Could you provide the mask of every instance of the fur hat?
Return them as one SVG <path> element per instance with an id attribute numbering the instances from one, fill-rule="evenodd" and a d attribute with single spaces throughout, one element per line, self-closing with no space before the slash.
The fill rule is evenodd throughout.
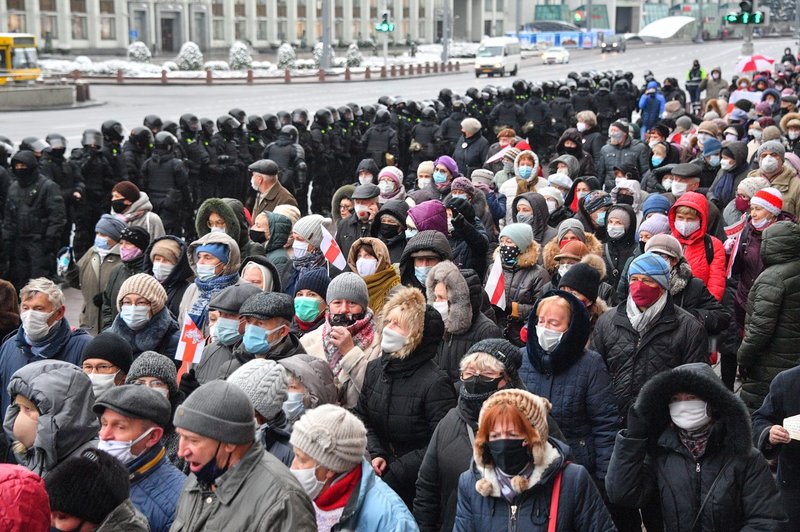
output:
<path id="1" fill-rule="evenodd" d="M 447 332 L 456 335 L 464 333 L 471 327 L 473 316 L 468 283 L 456 265 L 450 261 L 442 261 L 431 268 L 426 279 L 426 291 L 428 304 L 433 305 L 436 299 L 435 290 L 437 284 L 443 283 L 446 288 L 449 308 L 447 317 L 444 321 Z"/>
<path id="2" fill-rule="evenodd" d="M 701 122 L 697 128 L 697 133 L 705 133 L 710 135 L 713 137 L 717 137 L 719 134 L 719 129 L 715 123 L 709 120 Z"/>
<path id="3" fill-rule="evenodd" d="M 121 311 L 122 301 L 127 295 L 136 294 L 148 300 L 150 304 L 153 317 L 160 312 L 165 306 L 168 298 L 164 287 L 153 276 L 144 273 L 140 273 L 130 277 L 124 281 L 119 290 L 117 298 L 117 309 Z"/>
<path id="4" fill-rule="evenodd" d="M 408 357 L 419 345 L 423 336 L 426 318 L 426 305 L 424 296 L 419 289 L 404 286 L 399 288 L 387 300 L 380 314 L 378 331 L 382 331 L 387 323 L 387 315 L 398 309 L 400 313 L 400 321 L 405 323 L 409 332 L 407 343 L 399 350 L 391 354 L 391 358 L 403 359 Z M 434 310 L 437 316 L 439 316 L 438 312 Z"/>

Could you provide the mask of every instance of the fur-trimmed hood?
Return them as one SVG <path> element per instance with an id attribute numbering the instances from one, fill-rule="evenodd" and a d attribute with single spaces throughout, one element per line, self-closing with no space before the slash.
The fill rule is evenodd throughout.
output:
<path id="1" fill-rule="evenodd" d="M 212 212 L 220 216 L 225 222 L 225 231 L 238 245 L 240 237 L 241 229 L 237 216 L 233 209 L 224 199 L 218 198 L 209 198 L 201 204 L 198 210 L 195 221 L 195 227 L 198 237 L 202 237 L 212 232 L 208 226 L 208 220 Z"/>
<path id="2" fill-rule="evenodd" d="M 532 157 L 534 161 L 534 165 L 531 174 L 531 180 L 534 182 L 539 174 L 540 166 L 540 161 L 536 153 L 530 150 L 522 150 L 517 156 L 514 161 L 513 166 L 514 175 L 516 179 L 524 182 L 520 176 L 518 172 L 518 165 L 520 158 L 526 155 Z"/>
<path id="3" fill-rule="evenodd" d="M 470 298 L 470 292 L 468 284 L 456 265 L 450 261 L 444 261 L 434 266 L 429 273 L 426 282 L 427 303 L 432 306 L 436 299 L 435 288 L 439 283 L 444 283 L 447 293 L 449 310 L 447 319 L 444 320 L 445 330 L 449 333 L 457 335 L 466 332 L 471 325 L 473 318 L 473 310 Z"/>
<path id="4" fill-rule="evenodd" d="M 681 257 L 676 267 L 671 270 L 670 281 L 670 293 L 674 298 L 687 287 L 693 276 L 691 267 L 685 258 Z"/>
<path id="5" fill-rule="evenodd" d="M 440 313 L 425 303 L 425 298 L 421 291 L 415 288 L 403 287 L 397 290 L 387 301 L 380 314 L 378 330 L 382 331 L 387 323 L 386 317 L 396 309 L 400 310 L 404 322 L 408 324 L 409 333 L 406 345 L 399 350 L 386 356 L 386 363 L 389 364 L 393 361 L 402 361 L 414 359 L 416 364 L 432 359 L 435 355 L 444 335 L 444 325 Z"/>
<path id="6" fill-rule="evenodd" d="M 347 263 L 351 271 L 357 272 L 356 264 L 359 252 L 364 245 L 368 245 L 372 247 L 373 251 L 378 262 L 377 266 L 376 273 L 381 272 L 392 266 L 391 258 L 386 244 L 381 239 L 370 237 L 362 237 L 353 242 L 349 251 L 347 259 Z"/>
<path id="7" fill-rule="evenodd" d="M 356 186 L 352 184 L 347 184 L 337 189 L 332 198 L 331 205 L 331 218 L 337 223 L 342 219 L 340 215 L 339 206 L 343 198 L 353 199 L 351 198 L 355 190 Z"/>
<path id="8" fill-rule="evenodd" d="M 732 449 L 735 454 L 746 455 L 752 450 L 750 415 L 742 400 L 726 387 L 707 363 L 690 363 L 658 374 L 648 381 L 642 388 L 636 400 L 635 407 L 642 418 L 648 420 L 649 438 L 653 443 L 672 425 L 668 406 L 673 395 L 680 392 L 693 394 L 707 402 L 711 410 L 714 424 L 712 436 L 724 446 Z"/>
<path id="9" fill-rule="evenodd" d="M 786 134 L 787 130 L 787 125 L 789 121 L 796 119 L 800 120 L 800 113 L 796 112 L 790 112 L 785 115 L 780 121 L 780 128 L 782 133 Z"/>
<path id="10" fill-rule="evenodd" d="M 543 265 L 551 275 L 558 269 L 554 257 L 560 253 L 561 248 L 556 236 L 545 245 L 543 251 Z M 586 238 L 584 243 L 587 247 L 589 254 L 593 254 L 602 257 L 603 249 L 602 244 L 593 234 L 586 232 L 585 234 Z M 600 278 L 604 278 L 605 274 L 603 273 Z"/>
<path id="11" fill-rule="evenodd" d="M 520 476 L 513 477 L 511 483 L 512 487 L 516 493 L 520 494 L 537 486 L 546 484 L 560 470 L 566 465 L 566 457 L 569 453 L 568 446 L 550 437 L 544 444 L 543 463 L 535 467 L 530 477 L 526 479 Z M 479 479 L 476 483 L 475 489 L 481 496 L 498 498 L 502 497 L 501 490 L 495 467 L 485 464 L 482 457 L 482 449 L 476 445 L 473 449 L 473 461 L 471 466 Z"/>

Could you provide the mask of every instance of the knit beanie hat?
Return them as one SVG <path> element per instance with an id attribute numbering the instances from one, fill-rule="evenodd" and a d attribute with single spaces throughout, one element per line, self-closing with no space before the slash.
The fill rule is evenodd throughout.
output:
<path id="1" fill-rule="evenodd" d="M 622 208 L 613 207 L 608 211 L 606 219 L 610 220 L 613 218 L 621 221 L 623 224 L 626 230 L 631 227 L 631 219 L 630 215 L 628 211 Z"/>
<path id="2" fill-rule="evenodd" d="M 129 473 L 126 467 L 117 459 L 105 452 L 97 449 L 87 449 L 78 456 L 71 457 L 60 464 L 44 479 L 49 498 L 51 511 L 64 513 L 94 524 L 100 524 L 121 504 L 129 497 L 130 489 Z"/>
<path id="3" fill-rule="evenodd" d="M 140 190 L 137 185 L 136 185 L 130 181 L 121 181 L 113 186 L 112 193 L 116 192 L 121 195 L 124 199 L 129 201 L 133 203 L 139 200 L 140 196 Z"/>
<path id="4" fill-rule="evenodd" d="M 140 250 L 145 251 L 148 247 L 150 243 L 150 235 L 144 228 L 137 226 L 129 226 L 122 230 L 120 239 L 128 242 L 132 244 Z"/>
<path id="5" fill-rule="evenodd" d="M 645 219 L 651 212 L 655 212 L 667 215 L 671 206 L 669 200 L 664 196 L 660 194 L 650 194 L 645 201 L 642 208 L 643 216 Z"/>
<path id="6" fill-rule="evenodd" d="M 719 153 L 722 147 L 721 143 L 716 138 L 712 138 L 705 141 L 703 145 L 703 156 L 707 156 Z"/>
<path id="7" fill-rule="evenodd" d="M 568 287 L 576 291 L 582 295 L 588 300 L 593 302 L 597 299 L 601 280 L 600 275 L 596 268 L 585 262 L 581 262 L 572 265 L 569 269 L 561 278 L 558 285 L 559 290 Z"/>
<path id="8" fill-rule="evenodd" d="M 783 204 L 782 197 L 782 193 L 777 189 L 773 187 L 767 187 L 758 191 L 750 201 L 750 205 L 756 205 L 763 208 L 776 217 L 781 213 Z"/>
<path id="9" fill-rule="evenodd" d="M 778 155 L 782 160 L 785 154 L 785 149 L 783 145 L 780 141 L 776 140 L 771 140 L 762 143 L 757 152 L 759 159 L 764 152 L 769 152 Z"/>
<path id="10" fill-rule="evenodd" d="M 379 181 L 381 177 L 387 177 L 391 179 L 395 184 L 395 188 L 398 188 L 402 183 L 403 179 L 403 175 L 401 170 L 395 166 L 386 166 L 379 171 L 378 178 Z"/>
<path id="11" fill-rule="evenodd" d="M 612 205 L 613 201 L 610 195 L 602 191 L 596 190 L 588 193 L 583 199 L 584 208 L 589 215 L 599 210 L 604 207 L 608 207 Z"/>
<path id="12" fill-rule="evenodd" d="M 507 147 L 503 156 L 503 159 L 512 162 L 514 162 L 521 151 L 519 148 L 513 147 Z"/>
<path id="13" fill-rule="evenodd" d="M 758 115 L 771 115 L 771 107 L 769 103 L 762 101 L 762 102 L 757 103 L 755 108 Z"/>
<path id="14" fill-rule="evenodd" d="M 125 280 L 121 286 L 117 298 L 117 309 L 120 310 L 122 306 L 122 301 L 124 297 L 130 294 L 136 294 L 148 300 L 150 304 L 153 317 L 160 312 L 165 306 L 167 301 L 167 295 L 164 288 L 152 275 L 141 273 L 132 276 Z"/>
<path id="15" fill-rule="evenodd" d="M 709 120 L 707 120 L 700 123 L 697 129 L 697 133 L 705 133 L 710 135 L 713 137 L 717 137 L 719 134 L 719 129 L 715 123 Z"/>
<path id="16" fill-rule="evenodd" d="M 753 177 L 747 177 L 740 182 L 737 188 L 737 193 L 743 194 L 752 199 L 758 191 L 762 189 L 770 186 L 770 182 L 765 178 L 761 176 L 757 176 Z"/>
<path id="17" fill-rule="evenodd" d="M 434 162 L 429 160 L 428 161 L 424 161 L 419 164 L 417 168 L 417 175 L 421 174 L 432 175 L 434 168 Z"/>
<path id="18" fill-rule="evenodd" d="M 676 238 L 670 234 L 666 233 L 658 234 L 649 239 L 645 246 L 645 252 L 649 252 L 665 254 L 675 259 L 679 259 L 684 256 L 682 246 Z"/>
<path id="19" fill-rule="evenodd" d="M 475 194 L 475 187 L 470 180 L 465 177 L 458 177 L 454 179 L 451 185 L 451 191 L 460 190 L 465 192 L 472 196 L 476 195 Z"/>
<path id="20" fill-rule="evenodd" d="M 517 246 L 522 253 L 534 242 L 533 232 L 531 226 L 526 223 L 512 223 L 504 227 L 499 235 L 501 238 L 504 236 L 512 240 Z"/>
<path id="21" fill-rule="evenodd" d="M 120 239 L 122 231 L 127 227 L 125 223 L 117 218 L 109 214 L 103 214 L 95 225 L 95 232 L 100 233 L 109 237 L 117 243 Z"/>
<path id="22" fill-rule="evenodd" d="M 293 298 L 287 294 L 272 292 L 258 292 L 247 299 L 241 306 L 238 314 L 242 317 L 254 317 L 258 319 L 267 319 L 277 317 L 283 318 L 290 322 L 293 319 L 295 311 Z"/>
<path id="23" fill-rule="evenodd" d="M 780 129 L 775 125 L 770 125 L 764 127 L 762 123 L 763 129 L 762 138 L 762 142 L 766 142 L 775 140 L 780 142 L 781 134 Z M 761 122 L 765 117 L 758 121 Z"/>
<path id="24" fill-rule="evenodd" d="M 300 290 L 310 290 L 321 296 L 324 301 L 327 296 L 327 291 L 331 281 L 325 269 L 321 268 L 314 269 L 305 270 L 305 272 L 300 274 L 295 286 L 295 292 L 295 297 Z"/>
<path id="25" fill-rule="evenodd" d="M 552 185 L 556 185 L 566 189 L 570 189 L 573 183 L 572 179 L 567 175 L 562 173 L 556 172 L 558 173 L 551 174 L 548 178 L 548 182 Z"/>
<path id="26" fill-rule="evenodd" d="M 283 403 L 287 400 L 287 380 L 286 371 L 283 366 L 272 360 L 257 358 L 246 363 L 234 371 L 226 380 L 240 388 L 247 395 L 255 410 L 268 421 L 275 419 L 282 410 Z"/>
<path id="27" fill-rule="evenodd" d="M 93 338 L 85 346 L 82 353 L 82 363 L 89 359 L 99 359 L 108 361 L 125 373 L 129 373 L 133 360 L 133 353 L 132 348 L 128 341 L 121 336 L 112 332 L 107 331 L 99 334 Z"/>
<path id="28" fill-rule="evenodd" d="M 557 242 L 560 243 L 564 238 L 567 232 L 571 232 L 582 241 L 585 242 L 586 238 L 585 230 L 583 224 L 578 220 L 574 218 L 569 218 L 560 223 L 557 229 Z"/>
<path id="29" fill-rule="evenodd" d="M 323 224 L 331 223 L 330 219 L 317 214 L 312 214 L 299 219 L 293 226 L 292 231 L 299 235 L 315 248 L 319 249 L 323 238 L 322 233 L 322 228 Z"/>
<path id="30" fill-rule="evenodd" d="M 246 394 L 234 384 L 221 380 L 214 380 L 204 384 L 195 390 L 176 410 L 174 417 L 175 427 L 184 429 L 220 442 L 234 444 L 242 444 L 252 442 L 255 437 L 255 428 L 253 407 Z"/>
<path id="31" fill-rule="evenodd" d="M 622 121 L 616 121 L 612 123 L 610 127 L 614 127 L 614 128 L 618 129 L 624 133 L 629 134 L 629 125 L 626 123 Z"/>
<path id="32" fill-rule="evenodd" d="M 324 404 L 308 411 L 294 424 L 290 440 L 291 445 L 299 449 L 312 458 L 320 465 L 337 473 L 349 472 L 361 463 L 366 452 L 367 439 L 365 426 L 357 417 L 340 406 L 329 404 Z"/>
<path id="33" fill-rule="evenodd" d="M 485 353 L 495 358 L 503 364 L 506 372 L 509 376 L 513 378 L 517 375 L 522 363 L 522 351 L 507 340 L 502 338 L 491 338 L 478 341 L 469 348 L 466 355 L 477 353 Z"/>
<path id="34" fill-rule="evenodd" d="M 554 258 L 557 261 L 566 258 L 580 261 L 582 257 L 588 253 L 588 249 L 585 243 L 584 243 L 579 240 L 571 240 L 565 244 Z"/>
<path id="35" fill-rule="evenodd" d="M 326 298 L 326 302 L 330 305 L 333 301 L 340 300 L 344 300 L 351 301 L 362 306 L 365 312 L 368 307 L 369 299 L 367 286 L 362 277 L 355 273 L 351 272 L 344 272 L 337 276 L 329 283 Z"/>
<path id="36" fill-rule="evenodd" d="M 230 258 L 230 250 L 224 243 L 217 243 L 209 242 L 211 243 L 202 244 L 195 248 L 195 258 L 200 254 L 198 253 L 204 252 L 212 255 L 224 264 L 227 264 Z"/>
<path id="37" fill-rule="evenodd" d="M 691 129 L 692 125 L 691 118 L 685 115 L 676 119 L 676 127 L 680 127 L 683 131 L 687 131 Z"/>
<path id="38" fill-rule="evenodd" d="M 446 155 L 442 155 L 435 160 L 435 166 L 440 164 L 446 167 L 452 176 L 455 177 L 459 175 L 458 165 L 452 157 Z"/>
<path id="39" fill-rule="evenodd" d="M 639 233 L 646 231 L 652 235 L 656 235 L 670 232 L 670 229 L 668 216 L 660 213 L 654 213 L 653 215 L 642 222 L 639 227 Z"/>
<path id="40" fill-rule="evenodd" d="M 150 249 L 150 260 L 153 261 L 156 255 L 162 256 L 174 264 L 177 264 L 181 255 L 181 246 L 175 241 L 170 238 L 162 238 L 162 239 L 155 241 Z"/>
<path id="41" fill-rule="evenodd" d="M 125 384 L 134 384 L 137 379 L 144 377 L 153 377 L 158 379 L 166 384 L 168 388 L 170 398 L 175 397 L 178 391 L 177 376 L 177 371 L 173 360 L 167 356 L 153 351 L 144 351 L 135 360 L 128 371 Z"/>
<path id="42" fill-rule="evenodd" d="M 631 263 L 628 274 L 628 279 L 637 274 L 645 275 L 651 278 L 660 286 L 665 289 L 669 289 L 670 268 L 666 261 L 661 257 L 651 252 L 647 252 L 635 258 Z"/>
<path id="43" fill-rule="evenodd" d="M 471 135 L 475 135 L 482 128 L 482 124 L 476 118 L 469 117 L 462 120 L 461 124 L 461 128 L 467 132 Z"/>
<path id="44" fill-rule="evenodd" d="M 471 177 L 471 182 L 476 185 L 481 185 L 492 186 L 494 179 L 494 174 L 489 170 L 480 168 L 472 171 Z"/>
<path id="45" fill-rule="evenodd" d="M 561 207 L 564 203 L 564 199 L 563 195 L 560 190 L 556 188 L 551 186 L 541 188 L 538 192 L 547 199 L 552 199 L 557 203 L 557 207 Z"/>

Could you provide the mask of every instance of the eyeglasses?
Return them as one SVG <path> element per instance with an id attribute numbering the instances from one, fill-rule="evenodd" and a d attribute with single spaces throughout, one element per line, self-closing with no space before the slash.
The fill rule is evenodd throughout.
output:
<path id="1" fill-rule="evenodd" d="M 474 377 L 478 377 L 480 381 L 485 382 L 490 382 L 496 379 L 501 377 L 502 375 L 498 374 L 494 374 L 490 375 L 482 374 L 469 369 L 460 372 L 460 378 L 462 381 L 470 379 Z"/>
<path id="2" fill-rule="evenodd" d="M 151 388 L 160 388 L 164 389 L 169 388 L 167 384 L 159 380 L 155 379 L 148 381 L 142 379 L 138 379 L 133 383 L 136 385 L 140 385 L 145 386 Z"/>
<path id="3" fill-rule="evenodd" d="M 85 373 L 91 373 L 106 374 L 117 366 L 110 364 L 96 364 L 98 365 L 83 364 L 82 368 Z"/>
<path id="4" fill-rule="evenodd" d="M 210 220 L 207 221 L 207 226 L 210 228 L 219 228 L 224 229 L 225 227 L 225 222 L 223 221 L 219 221 L 213 222 Z"/>

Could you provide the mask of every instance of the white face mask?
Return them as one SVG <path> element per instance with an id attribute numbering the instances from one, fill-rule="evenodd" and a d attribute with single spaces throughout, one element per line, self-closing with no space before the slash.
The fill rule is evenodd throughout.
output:
<path id="1" fill-rule="evenodd" d="M 254 191 L 259 192 L 260 190 L 260 188 L 258 184 L 256 184 L 256 179 L 254 175 L 253 177 L 252 175 L 250 185 L 251 183 L 251 187 Z"/>
<path id="2" fill-rule="evenodd" d="M 769 155 L 761 159 L 759 163 L 760 169 L 768 174 L 773 174 L 778 170 L 779 166 L 779 162 L 774 156 Z"/>
<path id="3" fill-rule="evenodd" d="M 622 237 L 625 233 L 625 228 L 621 226 L 611 226 L 607 228 L 607 232 L 608 236 L 612 239 L 616 239 Z"/>
<path id="4" fill-rule="evenodd" d="M 383 329 L 381 343 L 382 350 L 387 353 L 393 353 L 399 351 L 407 342 L 408 338 L 405 336 L 395 331 L 387 326 Z"/>
<path id="5" fill-rule="evenodd" d="M 794 140 L 800 138 L 800 131 L 794 130 L 790 130 L 787 135 L 789 139 Z"/>
<path id="6" fill-rule="evenodd" d="M 325 482 L 321 481 L 316 478 L 316 467 L 312 468 L 304 469 L 291 469 L 291 471 L 311 500 L 314 500 L 321 492 Z"/>
<path id="7" fill-rule="evenodd" d="M 210 233 L 225 233 L 226 231 L 227 230 L 223 227 L 213 227 L 211 228 L 210 229 Z"/>
<path id="8" fill-rule="evenodd" d="M 97 398 L 104 392 L 112 388 L 115 384 L 116 373 L 108 375 L 104 374 L 91 373 L 87 375 L 90 378 L 95 398 Z"/>
<path id="9" fill-rule="evenodd" d="M 377 270 L 378 263 L 377 259 L 363 257 L 356 260 L 356 269 L 358 274 L 362 277 L 374 274 Z"/>
<path id="10" fill-rule="evenodd" d="M 673 183 L 672 179 L 667 178 L 662 181 L 662 186 L 664 187 L 665 191 L 671 191 L 672 183 Z"/>
<path id="11" fill-rule="evenodd" d="M 436 302 L 432 303 L 433 308 L 439 312 L 443 320 L 447 320 L 449 313 L 449 301 L 443 301 L 441 302 Z"/>
<path id="12" fill-rule="evenodd" d="M 431 183 L 431 178 L 418 178 L 417 183 L 418 181 L 418 186 L 420 190 L 429 188 Z"/>
<path id="13" fill-rule="evenodd" d="M 169 276 L 173 270 L 174 270 L 175 266 L 171 264 L 163 262 L 153 263 L 153 275 L 159 282 L 163 283 Z"/>
<path id="14" fill-rule="evenodd" d="M 572 265 L 570 264 L 563 264 L 558 267 L 558 272 L 561 278 L 568 272 Z"/>
<path id="15" fill-rule="evenodd" d="M 58 322 L 54 322 L 52 325 L 48 325 L 47 321 L 54 313 L 49 314 L 45 312 L 32 310 L 28 310 L 21 313 L 20 317 L 24 331 L 28 338 L 35 342 L 44 339 Z"/>
<path id="16" fill-rule="evenodd" d="M 586 130 L 588 125 L 583 122 L 578 122 L 576 126 L 577 130 L 580 132 L 582 132 Z"/>
<path id="17" fill-rule="evenodd" d="M 687 237 L 695 232 L 700 229 L 700 221 L 675 221 L 674 223 L 675 227 L 682 236 Z"/>
<path id="18" fill-rule="evenodd" d="M 751 219 L 751 222 L 754 228 L 760 231 L 764 229 L 775 221 L 767 217 L 757 221 Z"/>
<path id="19" fill-rule="evenodd" d="M 294 253 L 294 258 L 297 259 L 303 258 L 308 252 L 308 243 L 296 241 L 292 244 L 292 248 Z"/>
<path id="20" fill-rule="evenodd" d="M 386 195 L 391 194 L 394 190 L 395 188 L 393 183 L 386 181 L 381 181 L 378 185 L 378 187 L 382 195 Z"/>
<path id="21" fill-rule="evenodd" d="M 362 185 L 369 184 L 373 182 L 373 178 L 370 174 L 365 176 L 359 176 L 359 183 Z"/>
<path id="22" fill-rule="evenodd" d="M 556 331 L 537 325 L 536 327 L 536 331 L 539 344 L 545 351 L 552 352 L 556 346 L 560 343 L 563 333 Z"/>
<path id="23" fill-rule="evenodd" d="M 197 273 L 197 277 L 202 281 L 207 281 L 211 279 L 216 276 L 216 265 L 208 264 L 197 264 L 196 269 Z"/>
<path id="24" fill-rule="evenodd" d="M 729 159 L 722 158 L 720 161 L 720 166 L 724 171 L 728 171 L 734 168 L 734 162 L 733 162 Z"/>
<path id="25" fill-rule="evenodd" d="M 138 455 L 133 455 L 131 451 L 132 447 L 147 437 L 155 428 L 150 428 L 137 438 L 131 441 L 101 440 L 98 443 L 98 449 L 108 453 L 122 463 L 126 464 L 133 461 Z"/>
<path id="26" fill-rule="evenodd" d="M 669 404 L 670 417 L 675 425 L 680 428 L 685 430 L 692 431 L 703 427 L 709 423 L 712 419 L 708 414 L 707 402 L 700 400 L 690 400 L 686 401 L 676 401 Z"/>
<path id="27" fill-rule="evenodd" d="M 685 193 L 687 190 L 687 183 L 673 181 L 671 184 L 671 190 L 672 194 L 678 197 Z"/>
<path id="28" fill-rule="evenodd" d="M 757 140 L 760 140 L 762 136 L 762 130 L 750 130 L 748 133 L 750 137 L 751 137 Z"/>
<path id="29" fill-rule="evenodd" d="M 120 311 L 120 316 L 129 328 L 134 331 L 137 331 L 141 329 L 147 324 L 150 319 L 150 307 L 145 305 L 144 306 L 136 305 L 123 305 Z"/>
<path id="30" fill-rule="evenodd" d="M 546 200 L 546 201 L 548 209 L 548 213 L 551 214 L 558 208 L 558 203 L 554 200 L 548 200 L 550 199 Z"/>
<path id="31" fill-rule="evenodd" d="M 369 207 L 362 204 L 357 204 L 354 209 L 358 219 L 361 220 L 366 220 L 369 216 Z"/>

